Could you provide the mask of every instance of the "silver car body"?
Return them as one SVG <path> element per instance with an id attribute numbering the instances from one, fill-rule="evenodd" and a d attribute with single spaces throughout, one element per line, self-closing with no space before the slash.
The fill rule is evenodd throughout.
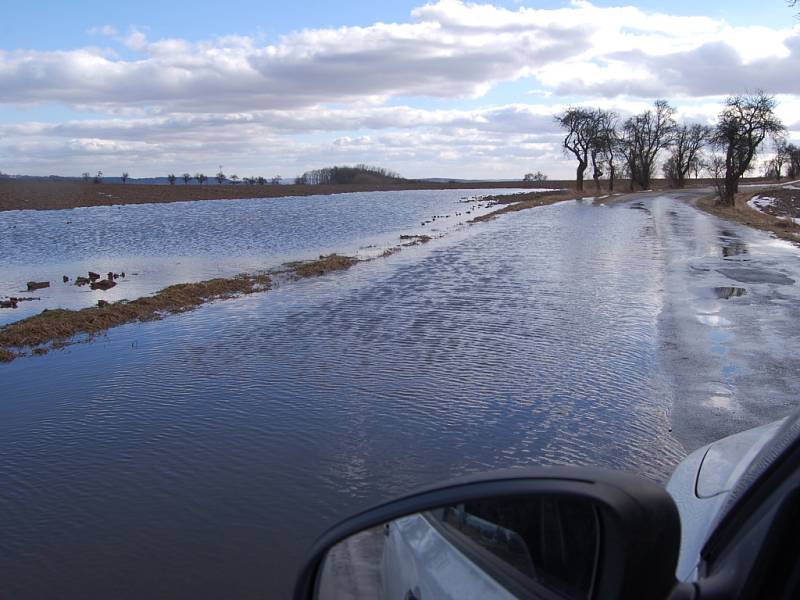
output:
<path id="1" fill-rule="evenodd" d="M 667 485 L 667 489 L 678 507 L 681 523 L 681 544 L 676 575 L 679 581 L 694 581 L 697 577 L 697 567 L 700 557 L 700 551 L 717 523 L 735 485 L 759 453 L 774 437 L 787 419 L 777 421 L 724 438 L 700 448 L 692 453 L 678 465 Z"/>

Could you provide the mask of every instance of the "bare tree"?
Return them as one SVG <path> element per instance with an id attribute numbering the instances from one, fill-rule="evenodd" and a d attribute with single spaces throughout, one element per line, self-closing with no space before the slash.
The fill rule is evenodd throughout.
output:
<path id="1" fill-rule="evenodd" d="M 395 182 L 403 178 L 397 173 L 385 168 L 361 164 L 353 166 L 335 166 L 312 170 L 304 172 L 302 176 L 302 183 L 314 185 L 331 184 L 361 184 Z"/>
<path id="2" fill-rule="evenodd" d="M 785 131 L 783 124 L 775 114 L 776 101 L 774 97 L 760 91 L 753 94 L 731 96 L 726 100 L 725 107 L 719 117 L 713 136 L 714 144 L 725 154 L 725 181 L 724 192 L 719 199 L 722 204 L 733 206 L 735 195 L 738 191 L 739 180 L 751 169 L 753 160 L 760 146 L 767 136 L 781 136 Z"/>
<path id="3" fill-rule="evenodd" d="M 718 154 L 713 154 L 708 161 L 706 166 L 712 179 L 713 180 L 718 194 L 720 198 L 725 194 L 725 171 L 726 173 L 725 157 Z"/>
<path id="4" fill-rule="evenodd" d="M 788 163 L 791 164 L 791 149 L 794 147 L 788 143 L 784 137 L 780 137 L 775 140 L 775 155 L 773 159 L 774 173 L 775 177 L 779 182 L 782 174 L 783 166 Z"/>
<path id="5" fill-rule="evenodd" d="M 215 177 L 219 184 L 221 184 L 226 180 L 226 176 L 222 170 L 220 168 L 220 170 L 215 176 Z"/>
<path id="6" fill-rule="evenodd" d="M 82 174 L 82 178 L 85 183 L 87 183 L 89 182 L 91 178 L 91 174 L 88 172 L 83 172 Z"/>
<path id="7" fill-rule="evenodd" d="M 548 176 L 540 171 L 536 171 L 535 173 L 526 173 L 524 176 L 523 181 L 528 182 L 543 182 L 548 180 Z"/>
<path id="8" fill-rule="evenodd" d="M 127 181 L 129 177 L 129 173 L 127 172 L 123 172 L 121 176 L 122 183 L 125 184 Z"/>
<path id="9" fill-rule="evenodd" d="M 266 178 L 265 178 L 262 176 L 258 176 L 256 180 L 257 183 L 262 186 L 266 184 L 267 182 Z"/>
<path id="10" fill-rule="evenodd" d="M 275 175 L 271 180 L 271 184 L 276 185 L 280 184 L 282 180 L 282 179 L 281 175 Z"/>
<path id="11" fill-rule="evenodd" d="M 182 176 L 181 176 L 184 181 L 184 184 L 187 185 L 192 178 L 192 175 L 189 173 L 183 173 Z"/>
<path id="12" fill-rule="evenodd" d="M 198 184 L 204 184 L 207 179 L 207 175 L 206 177 L 203 173 L 196 173 L 194 177 Z"/>
<path id="13" fill-rule="evenodd" d="M 174 185 L 176 180 L 176 176 L 172 173 L 170 173 L 167 177 L 168 180 L 170 185 Z"/>
<path id="14" fill-rule="evenodd" d="M 234 174 L 230 176 L 230 179 L 234 185 L 239 183 L 239 176 L 235 174 Z"/>
<path id="15" fill-rule="evenodd" d="M 93 182 L 96 184 L 102 183 L 103 176 L 103 172 L 99 170 L 95 176 L 94 175 Z"/>
<path id="16" fill-rule="evenodd" d="M 800 177 L 800 147 L 798 147 L 793 144 L 787 144 L 786 148 L 787 158 L 787 171 L 790 178 Z"/>
<path id="17" fill-rule="evenodd" d="M 571 107 L 562 114 L 555 117 L 556 122 L 567 132 L 563 141 L 563 146 L 565 153 L 572 153 L 578 162 L 578 166 L 576 170 L 576 189 L 582 192 L 584 188 L 584 175 L 589 163 L 589 154 L 593 145 L 595 129 L 595 116 L 594 111 L 590 109 Z"/>
<path id="18" fill-rule="evenodd" d="M 627 119 L 623 125 L 619 138 L 618 149 L 624 159 L 631 178 L 631 190 L 635 182 L 643 189 L 649 189 L 659 151 L 670 145 L 676 124 L 673 117 L 675 110 L 664 100 L 656 100 L 653 108 Z"/>
<path id="19" fill-rule="evenodd" d="M 598 153 L 607 169 L 609 180 L 608 191 L 613 193 L 614 189 L 617 167 L 616 159 L 619 153 L 619 137 L 617 131 L 618 116 L 616 112 L 599 109 L 597 112 L 598 122 L 597 120 L 595 145 L 598 149 Z"/>
<path id="20" fill-rule="evenodd" d="M 615 112 L 596 108 L 592 113 L 592 120 L 589 125 L 590 145 L 589 155 L 592 167 L 592 177 L 595 183 L 596 192 L 601 192 L 600 178 L 605 175 L 604 169 L 608 166 L 609 180 L 609 190 L 613 192 L 616 165 L 615 160 L 617 142 L 616 123 L 618 118 Z"/>
<path id="21" fill-rule="evenodd" d="M 688 125 L 684 124 L 674 129 L 672 151 L 670 156 L 663 166 L 663 170 L 668 183 L 674 187 L 683 188 L 690 171 L 697 166 L 701 157 L 702 149 L 711 139 L 713 131 L 711 127 L 699 124 Z"/>

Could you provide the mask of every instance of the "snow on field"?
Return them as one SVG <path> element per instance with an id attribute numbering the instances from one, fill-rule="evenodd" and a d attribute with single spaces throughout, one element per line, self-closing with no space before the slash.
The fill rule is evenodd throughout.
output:
<path id="1" fill-rule="evenodd" d="M 766 212 L 761 209 L 774 205 L 777 201 L 777 199 L 772 197 L 764 197 L 756 195 L 746 203 L 749 207 L 762 212 Z"/>

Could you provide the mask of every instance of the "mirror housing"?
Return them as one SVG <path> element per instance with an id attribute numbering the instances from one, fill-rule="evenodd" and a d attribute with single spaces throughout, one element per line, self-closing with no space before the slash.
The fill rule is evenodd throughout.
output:
<path id="1" fill-rule="evenodd" d="M 551 468 L 540 467 L 504 470 L 464 477 L 426 488 L 361 512 L 337 524 L 320 536 L 311 549 L 309 557 L 299 574 L 294 591 L 294 600 L 311 600 L 315 598 L 323 563 L 329 550 L 339 543 L 356 534 L 409 515 L 447 506 L 490 498 L 537 497 L 559 497 L 589 501 L 597 508 L 602 533 L 598 566 L 591 597 L 624 599 L 667 598 L 676 586 L 675 572 L 681 536 L 679 515 L 673 500 L 662 487 L 648 480 L 633 475 L 596 468 L 561 467 Z M 541 590 L 531 590 L 530 597 L 547 597 L 551 595 Z"/>

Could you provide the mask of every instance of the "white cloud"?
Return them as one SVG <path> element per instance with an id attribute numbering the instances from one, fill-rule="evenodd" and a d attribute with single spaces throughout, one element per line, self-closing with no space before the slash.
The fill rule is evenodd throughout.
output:
<path id="1" fill-rule="evenodd" d="M 111 25 L 96 26 L 88 32 L 114 39 L 120 52 L 96 48 L 0 51 L 0 104 L 12 107 L 57 103 L 95 114 L 94 118 L 53 123 L 19 122 L 0 126 L 0 161 L 21 171 L 73 169 L 88 159 L 160 169 L 165 165 L 190 169 L 239 160 L 243 167 L 271 162 L 285 171 L 326 164 L 333 158 L 383 163 L 415 177 L 444 159 L 468 173 L 531 170 L 530 160 L 541 161 L 542 169 L 565 175 L 573 168 L 562 160 L 552 114 L 575 100 L 627 113 L 644 109 L 654 97 L 677 98 L 681 115 L 692 120 L 714 120 L 723 95 L 760 87 L 778 94 L 783 120 L 797 131 L 800 84 L 800 28 L 733 27 L 721 19 L 670 15 L 629 6 L 602 8 L 580 0 L 560 9 L 508 8 L 450 0 L 443 0 L 415 8 L 408 23 L 377 23 L 369 26 L 305 30 L 282 36 L 267 45 L 247 36 L 230 36 L 197 42 L 178 38 L 151 40 L 145 28 L 132 28 L 123 36 Z M 478 98 L 501 83 L 525 78 L 530 92 L 522 97 L 472 110 L 402 106 L 404 98 L 434 97 L 438 107 L 455 98 Z"/>
<path id="2" fill-rule="evenodd" d="M 100 35 L 108 37 L 112 37 L 117 35 L 117 30 L 114 26 L 110 25 L 105 25 L 99 26 L 92 27 L 86 31 L 92 35 Z"/>
<path id="3" fill-rule="evenodd" d="M 759 73 L 768 90 L 796 93 L 797 78 L 786 76 L 798 62 L 800 29 L 773 30 L 765 27 L 734 27 L 709 17 L 677 17 L 631 7 L 601 8 L 582 1 L 561 9 L 504 8 L 445 0 L 413 10 L 411 23 L 306 30 L 288 35 L 265 47 L 245 36 L 232 36 L 199 42 L 174 39 L 150 41 L 144 31 L 134 28 L 120 42 L 143 56 L 135 59 L 117 58 L 86 49 L 45 52 L 31 50 L 0 53 L 0 102 L 11 104 L 54 102 L 92 106 L 97 110 L 136 106 L 164 111 L 201 112 L 308 106 L 332 102 L 353 102 L 366 97 L 427 96 L 446 98 L 479 96 L 498 83 L 533 75 L 552 88 L 567 90 L 621 90 L 646 96 L 655 88 L 688 95 L 706 95 L 708 87 L 730 85 L 731 80 Z M 110 25 L 95 30 L 106 35 L 116 32 Z M 693 71 L 703 71 L 702 82 L 690 76 Z M 766 74 L 759 68 L 766 63 L 774 66 Z M 713 67 L 722 58 L 725 70 Z"/>

